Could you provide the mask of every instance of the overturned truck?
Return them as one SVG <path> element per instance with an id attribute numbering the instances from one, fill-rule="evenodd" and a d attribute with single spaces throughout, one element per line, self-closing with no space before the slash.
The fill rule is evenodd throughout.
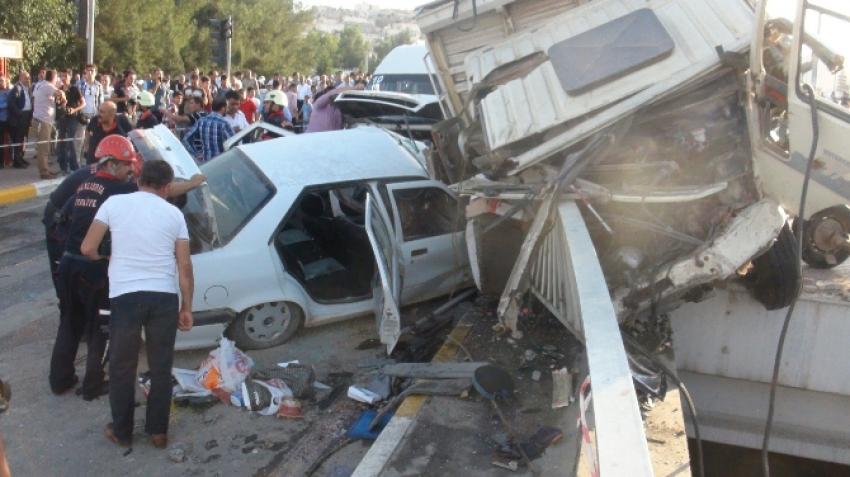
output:
<path id="1" fill-rule="evenodd" d="M 518 318 L 524 300 L 533 295 L 587 345 L 592 382 L 622 382 L 625 373 L 638 374 L 635 348 L 659 355 L 671 338 L 668 314 L 683 304 L 704 301 L 719 287 L 745 290 L 768 311 L 785 308 L 798 296 L 802 278 L 796 255 L 795 223 L 800 228 L 806 263 L 817 268 L 836 267 L 850 255 L 850 162 L 845 155 L 850 112 L 843 70 L 844 57 L 835 22 L 850 17 L 809 1 L 787 12 L 741 0 L 592 0 L 441 0 L 419 7 L 416 18 L 426 38 L 446 120 L 434 126 L 430 170 L 467 198 L 467 245 L 475 283 L 483 292 L 500 295 L 499 316 L 507 331 L 521 333 Z M 609 318 L 626 331 L 626 353 L 591 349 L 598 322 Z M 599 461 L 604 473 L 604 417 L 596 408 Z M 808 163 L 812 163 L 806 211 L 802 217 L 798 204 Z M 621 439 L 608 445 L 622 448 L 628 439 L 621 424 Z M 612 475 L 628 453 L 613 459 Z M 638 456 L 630 469 L 643 467 L 646 460 Z M 640 340 L 647 329 L 660 336 Z"/>

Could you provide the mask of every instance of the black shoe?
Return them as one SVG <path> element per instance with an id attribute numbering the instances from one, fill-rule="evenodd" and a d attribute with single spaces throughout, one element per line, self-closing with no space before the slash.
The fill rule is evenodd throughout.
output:
<path id="1" fill-rule="evenodd" d="M 13 164 L 13 168 L 18 169 L 24 169 L 28 167 L 29 165 L 28 163 L 22 162 L 14 162 Z"/>
<path id="2" fill-rule="evenodd" d="M 78 395 L 82 396 L 83 400 L 87 401 L 91 401 L 105 395 L 109 394 L 109 381 L 104 381 L 100 386 L 96 388 L 95 392 L 90 394 L 83 392 L 82 387 L 78 391 Z"/>
<path id="3" fill-rule="evenodd" d="M 78 376 L 74 375 L 72 379 L 70 384 L 64 387 L 60 388 L 55 388 L 51 387 L 52 392 L 56 395 L 60 395 L 65 393 L 72 389 L 76 386 L 79 381 Z"/>

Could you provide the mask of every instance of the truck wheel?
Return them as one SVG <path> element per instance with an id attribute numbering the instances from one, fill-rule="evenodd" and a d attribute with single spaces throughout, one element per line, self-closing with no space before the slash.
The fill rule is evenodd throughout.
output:
<path id="1" fill-rule="evenodd" d="M 487 295 L 500 295 L 503 291 L 512 270 L 514 262 L 508 258 L 517 256 L 524 240 L 525 234 L 520 221 L 513 219 L 507 219 L 486 233 L 481 233 L 491 224 L 502 217 L 494 214 L 484 214 L 474 218 L 470 223 L 472 238 L 467 233 L 467 240 L 470 256 L 470 265 L 473 269 L 477 284 L 481 293 Z"/>
<path id="2" fill-rule="evenodd" d="M 228 334 L 240 349 L 263 349 L 279 345 L 289 340 L 303 324 L 304 318 L 303 312 L 299 306 L 290 302 L 272 302 L 254 306 L 242 312 L 239 316 L 228 328 Z"/>
<path id="3" fill-rule="evenodd" d="M 803 258 L 806 263 L 815 268 L 825 269 L 834 267 L 844 262 L 850 255 L 850 248 L 847 237 L 850 232 L 850 206 L 841 205 L 828 208 L 815 214 L 805 222 L 803 236 Z"/>
<path id="4" fill-rule="evenodd" d="M 786 223 L 780 232 L 771 248 L 752 261 L 753 267 L 747 276 L 747 284 L 753 295 L 767 310 L 774 310 L 788 307 L 797 296 L 802 279 L 800 268 L 797 262 L 797 241 L 791 229 L 790 223 Z"/>

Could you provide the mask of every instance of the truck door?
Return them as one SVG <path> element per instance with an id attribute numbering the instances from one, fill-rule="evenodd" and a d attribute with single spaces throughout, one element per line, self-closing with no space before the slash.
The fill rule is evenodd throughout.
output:
<path id="1" fill-rule="evenodd" d="M 465 221 L 463 210 L 454 193 L 443 184 L 432 180 L 419 180 L 410 182 L 387 184 L 388 197 L 392 205 L 397 240 L 399 247 L 402 278 L 401 303 L 405 304 L 420 301 L 450 293 L 463 285 L 470 277 L 464 234 Z"/>
<path id="2" fill-rule="evenodd" d="M 400 315 L 398 306 L 400 283 L 398 257 L 389 220 L 383 208 L 374 198 L 373 194 L 369 193 L 366 198 L 365 221 L 365 226 L 375 259 L 378 273 L 373 286 L 374 309 L 381 343 L 387 345 L 387 354 L 391 353 L 400 336 Z"/>
<path id="3" fill-rule="evenodd" d="M 813 142 L 816 142 L 808 193 L 803 234 L 803 258 L 808 264 L 820 268 L 834 267 L 847 259 L 850 254 L 850 168 L 850 95 L 847 80 L 847 60 L 850 56 L 850 2 L 830 0 L 809 0 L 800 2 L 796 22 L 794 22 L 795 56 L 790 69 L 788 101 L 789 114 L 790 166 L 799 172 L 795 181 L 785 186 L 797 191 L 810 156 Z"/>
<path id="4" fill-rule="evenodd" d="M 783 185 L 796 199 L 785 205 L 796 211 L 802 181 L 814 134 L 811 110 L 806 92 L 810 87 L 813 92 L 817 118 L 818 140 L 806 208 L 807 218 L 829 207 L 850 203 L 850 117 L 850 96 L 848 98 L 847 63 L 850 53 L 850 3 L 831 0 L 799 0 L 793 34 L 794 47 L 789 68 L 788 99 L 790 155 L 788 165 L 797 172 L 792 181 Z"/>

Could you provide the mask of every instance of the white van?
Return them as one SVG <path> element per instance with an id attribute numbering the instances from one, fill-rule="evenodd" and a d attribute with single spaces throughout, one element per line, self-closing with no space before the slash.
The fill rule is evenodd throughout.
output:
<path id="1" fill-rule="evenodd" d="M 417 95 L 435 95 L 434 85 L 437 83 L 436 78 L 429 78 L 429 74 L 435 70 L 429 58 L 425 58 L 428 52 L 426 46 L 419 44 L 412 45 L 402 45 L 392 49 L 376 68 L 366 90 L 396 92 Z"/>
<path id="2" fill-rule="evenodd" d="M 334 102 L 342 112 L 349 126 L 356 123 L 366 123 L 384 128 L 420 141 L 430 141 L 432 126 L 444 118 L 434 88 L 436 77 L 429 77 L 429 69 L 433 72 L 433 67 L 426 58 L 427 50 L 424 45 L 402 45 L 393 49 L 377 67 L 370 82 L 364 91 L 351 90 L 340 93 Z"/>

